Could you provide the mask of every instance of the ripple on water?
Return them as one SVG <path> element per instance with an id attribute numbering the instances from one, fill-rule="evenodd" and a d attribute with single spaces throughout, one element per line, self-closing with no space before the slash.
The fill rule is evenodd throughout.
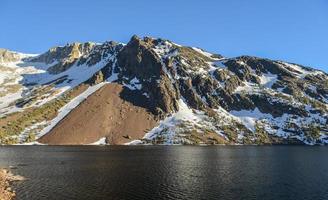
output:
<path id="1" fill-rule="evenodd" d="M 17 166 L 17 169 L 13 169 L 14 172 L 30 179 L 27 181 L 15 184 L 18 199 L 80 199 L 216 199 L 328 199 L 328 164 L 327 147 L 281 146 L 265 146 L 261 147 L 245 146 L 232 147 L 226 146 L 220 147 L 173 146 L 119 147 L 97 147 L 93 146 L 65 147 L 40 146 L 24 147 L 0 147 L 0 166 Z"/>

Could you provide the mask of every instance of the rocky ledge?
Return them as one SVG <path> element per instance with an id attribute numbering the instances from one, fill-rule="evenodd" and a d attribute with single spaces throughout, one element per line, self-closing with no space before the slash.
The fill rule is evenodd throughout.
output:
<path id="1" fill-rule="evenodd" d="M 24 180 L 24 178 L 20 176 L 16 176 L 11 173 L 7 170 L 3 169 L 0 169 L 0 199 L 3 200 L 11 200 L 15 199 L 16 195 L 14 190 L 13 190 L 11 186 L 12 182 L 16 181 L 20 181 Z"/>

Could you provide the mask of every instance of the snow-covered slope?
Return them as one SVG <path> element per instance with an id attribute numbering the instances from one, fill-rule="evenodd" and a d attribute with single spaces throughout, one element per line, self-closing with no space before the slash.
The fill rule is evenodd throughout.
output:
<path id="1" fill-rule="evenodd" d="M 67 69 L 59 73 L 53 73 L 49 71 L 50 67 L 54 72 L 56 66 L 60 70 L 62 65 L 66 65 L 67 58 L 52 58 L 48 54 L 54 50 L 50 50 L 44 54 L 36 55 L 22 54 L 13 52 L 11 53 L 17 54 L 17 61 L 13 62 L 0 62 L 0 71 L 1 69 L 0 82 L 1 91 L 0 100 L 0 112 L 1 116 L 14 112 L 20 111 L 28 107 L 41 106 L 42 105 L 59 96 L 68 90 L 73 88 L 87 80 L 94 74 L 104 67 L 108 62 L 112 62 L 115 56 L 116 52 L 114 44 L 110 43 L 103 43 L 105 44 L 94 45 L 88 54 L 79 51 L 75 59 Z M 69 50 L 65 49 L 76 44 L 76 43 L 61 48 L 63 52 Z M 17 106 L 17 101 L 18 99 L 22 100 L 24 105 L 20 106 Z M 97 58 L 92 57 L 97 54 Z M 28 106 L 24 104 L 28 101 Z M 67 52 L 68 57 L 71 55 Z M 47 55 L 47 59 L 43 58 Z M 45 62 L 39 62 L 40 60 Z M 92 65 L 88 64 L 92 62 Z"/>
<path id="2" fill-rule="evenodd" d="M 127 45 L 113 42 L 106 42 L 102 44 L 88 43 L 75 43 L 53 48 L 41 55 L 22 54 L 5 50 L 0 51 L 0 126 L 0 143 L 19 143 L 30 142 L 47 133 L 51 134 L 51 129 L 67 115 L 94 91 L 106 83 L 115 82 L 127 88 L 121 93 L 121 98 L 138 106 L 145 108 L 157 118 L 158 124 L 142 137 L 127 144 L 258 144 L 328 144 L 328 138 L 328 75 L 321 71 L 295 64 L 248 56 L 226 58 L 218 54 L 213 54 L 199 48 L 181 46 L 167 40 L 146 37 L 142 39 L 134 35 Z M 100 137 L 100 141 L 108 141 Z"/>

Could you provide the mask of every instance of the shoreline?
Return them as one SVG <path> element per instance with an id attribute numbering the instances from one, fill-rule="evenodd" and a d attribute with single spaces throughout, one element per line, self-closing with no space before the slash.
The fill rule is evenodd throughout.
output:
<path id="1" fill-rule="evenodd" d="M 6 169 L 2 169 L 4 168 L 0 169 L 0 199 L 3 200 L 11 200 L 15 199 L 16 195 L 16 193 L 11 187 L 13 182 L 16 181 L 20 181 L 25 180 L 25 178 L 21 176 L 17 175 L 13 175 L 11 172 Z"/>

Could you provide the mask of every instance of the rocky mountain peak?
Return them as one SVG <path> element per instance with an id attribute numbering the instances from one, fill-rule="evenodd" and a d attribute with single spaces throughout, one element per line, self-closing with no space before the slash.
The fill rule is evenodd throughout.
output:
<path id="1" fill-rule="evenodd" d="M 42 54 L 35 58 L 30 61 L 37 62 L 42 62 L 48 64 L 50 64 L 56 61 L 59 62 L 65 60 L 73 60 L 78 58 L 82 55 L 88 54 L 95 45 L 95 43 L 88 42 L 86 43 L 82 43 L 74 42 L 76 43 L 71 43 L 64 46 L 52 47 L 54 48 L 49 49 L 46 53 Z"/>
<path id="2" fill-rule="evenodd" d="M 133 80 L 137 80 L 138 84 L 142 85 L 142 90 L 144 94 L 148 97 L 148 101 L 150 102 L 149 107 L 152 111 L 158 114 L 170 113 L 174 112 L 178 109 L 176 100 L 179 95 L 169 78 L 167 73 L 165 73 L 163 64 L 161 59 L 152 48 L 153 48 L 157 40 L 147 37 L 141 40 L 138 36 L 133 36 L 126 46 L 125 45 L 118 54 L 117 59 L 117 63 L 119 67 L 120 71 L 119 76 L 121 81 L 125 84 L 129 84 Z"/>
<path id="3" fill-rule="evenodd" d="M 81 56 L 89 54 L 96 44 L 94 43 L 88 42 L 84 43 L 80 43 L 74 42 L 76 43 L 71 43 L 64 46 L 54 47 L 50 49 L 45 53 L 38 56 L 30 60 L 32 62 L 38 62 L 45 63 L 49 65 L 48 71 L 51 73 L 56 74 L 64 71 L 71 67 Z"/>
<path id="4" fill-rule="evenodd" d="M 165 39 L 148 37 L 141 38 L 134 35 L 126 45 L 111 41 L 100 44 L 90 43 L 74 43 L 61 47 L 55 47 L 45 53 L 27 60 L 29 66 L 36 62 L 35 68 L 41 66 L 48 71 L 41 73 L 36 68 L 34 75 L 29 71 L 22 75 L 24 79 L 18 89 L 11 91 L 18 91 L 23 88 L 22 98 L 15 102 L 8 105 L 17 105 L 22 113 L 26 107 L 35 109 L 38 116 L 35 120 L 41 123 L 42 116 L 38 105 L 48 105 L 53 99 L 70 97 L 70 92 L 77 93 L 78 99 L 89 98 L 101 102 L 97 107 L 88 109 L 94 103 L 87 101 L 81 108 L 76 110 L 74 116 L 80 117 L 78 110 L 82 110 L 91 118 L 98 116 L 91 110 L 100 110 L 102 103 L 118 112 L 116 118 L 124 121 L 124 114 L 128 108 L 123 109 L 123 105 L 129 105 L 129 109 L 142 110 L 143 119 L 148 118 L 152 123 L 142 127 L 151 127 L 156 120 L 157 126 L 148 131 L 142 140 L 143 143 L 181 143 L 193 144 L 197 143 L 230 144 L 264 144 L 287 143 L 324 144 L 328 143 L 327 127 L 328 113 L 328 75 L 324 72 L 296 64 L 251 56 L 241 56 L 233 58 L 226 58 L 221 55 L 210 53 L 200 48 L 182 46 Z M 3 126 L 0 131 L 5 131 L 5 135 L 15 134 L 24 130 L 14 123 L 15 126 Z M 118 126 L 120 122 L 107 122 L 110 118 L 105 110 L 100 111 L 107 117 L 101 125 L 114 124 Z M 56 112 L 69 101 L 75 101 L 71 99 L 56 104 Z M 114 106 L 107 98 L 112 98 L 121 104 Z M 85 86 L 88 96 L 83 92 L 76 92 Z M 93 92 L 94 88 L 102 88 L 100 94 Z M 63 118 L 64 125 L 70 127 L 69 122 Z M 7 106 L 2 113 L 6 114 L 11 106 Z M 22 73 L 21 67 L 17 65 L 17 72 Z M 105 95 L 106 99 L 102 99 L 101 95 Z M 50 107 L 42 108 L 46 111 Z M 70 121 L 76 119 L 68 117 Z M 76 102 L 72 103 L 77 106 Z"/>
<path id="5" fill-rule="evenodd" d="M 0 47 L 0 63 L 13 62 L 15 62 L 21 59 L 22 56 L 20 54 L 6 49 L 1 49 Z"/>

